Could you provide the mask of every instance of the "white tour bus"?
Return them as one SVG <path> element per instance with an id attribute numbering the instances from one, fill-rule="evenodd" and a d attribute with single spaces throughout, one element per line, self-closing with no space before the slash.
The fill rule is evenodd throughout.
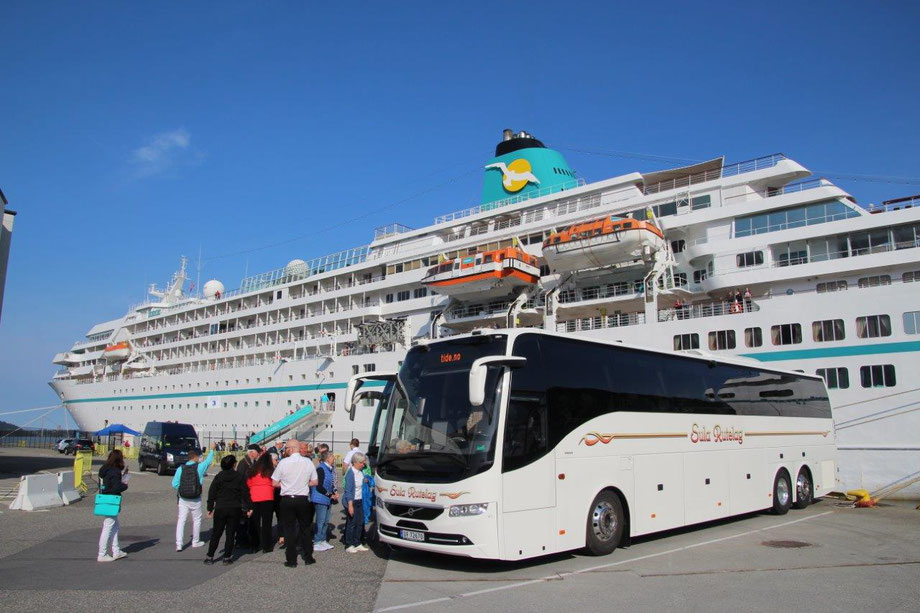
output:
<path id="1" fill-rule="evenodd" d="M 739 360 L 717 360 L 705 354 L 676 354 L 526 329 L 484 331 L 412 347 L 398 373 L 369 373 L 353 377 L 346 397 L 351 411 L 362 398 L 380 399 L 369 449 L 375 472 L 380 540 L 393 545 L 462 556 L 514 560 L 581 548 L 598 555 L 610 553 L 626 538 L 765 509 L 784 514 L 790 507 L 803 508 L 835 486 L 836 454 L 834 431 L 827 391 L 820 377 L 772 369 Z"/>

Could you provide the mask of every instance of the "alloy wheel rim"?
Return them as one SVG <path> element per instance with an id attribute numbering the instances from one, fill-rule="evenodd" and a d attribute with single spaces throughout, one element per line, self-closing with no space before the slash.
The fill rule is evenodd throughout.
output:
<path id="1" fill-rule="evenodd" d="M 592 525 L 594 534 L 600 541 L 609 541 L 613 538 L 617 528 L 617 524 L 616 515 L 612 505 L 606 501 L 602 501 L 596 505 L 592 513 Z"/>
<path id="2" fill-rule="evenodd" d="M 777 496 L 779 503 L 783 506 L 788 504 L 790 495 L 788 481 L 784 478 L 780 478 L 777 483 Z"/>
<path id="3" fill-rule="evenodd" d="M 797 495 L 799 500 L 805 500 L 809 498 L 811 494 L 810 480 L 806 476 L 804 473 L 798 476 L 797 483 Z"/>

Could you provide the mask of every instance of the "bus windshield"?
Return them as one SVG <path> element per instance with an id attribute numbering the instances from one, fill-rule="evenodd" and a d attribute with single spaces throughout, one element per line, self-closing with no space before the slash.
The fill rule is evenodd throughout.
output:
<path id="1" fill-rule="evenodd" d="M 474 407 L 469 402 L 469 374 L 472 363 L 479 357 L 504 354 L 507 340 L 506 335 L 481 335 L 412 349 L 408 354 L 390 396 L 377 470 L 382 478 L 418 482 L 453 482 L 486 470 L 493 464 L 498 420 L 497 388 L 502 368 L 489 369 L 486 385 L 486 396 L 483 405 Z"/>

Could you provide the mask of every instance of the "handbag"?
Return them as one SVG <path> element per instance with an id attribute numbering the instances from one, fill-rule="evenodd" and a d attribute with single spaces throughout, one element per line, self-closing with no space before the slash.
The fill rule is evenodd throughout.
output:
<path id="1" fill-rule="evenodd" d="M 115 517 L 119 514 L 122 500 L 122 496 L 118 495 L 102 494 L 96 494 L 94 502 L 94 514 L 98 516 Z"/>

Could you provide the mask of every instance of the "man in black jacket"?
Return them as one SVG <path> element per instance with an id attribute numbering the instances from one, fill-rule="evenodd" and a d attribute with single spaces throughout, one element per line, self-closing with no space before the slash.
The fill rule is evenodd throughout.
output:
<path id="1" fill-rule="evenodd" d="M 246 547 L 254 551 L 258 548 L 259 542 L 259 533 L 258 526 L 246 516 L 242 516 L 238 528 L 238 536 L 241 546 Z M 251 444 L 247 446 L 245 455 L 238 464 L 236 470 L 243 478 L 244 483 L 249 477 L 257 459 L 261 453 L 261 448 L 255 444 Z"/>
<path id="2" fill-rule="evenodd" d="M 223 563 L 232 565 L 235 537 L 235 529 L 242 516 L 249 517 L 251 513 L 251 502 L 246 480 L 240 472 L 235 470 L 236 458 L 231 455 L 223 458 L 221 462 L 221 472 L 216 475 L 209 488 L 207 504 L 208 517 L 214 519 L 214 527 L 207 554 L 204 564 L 214 564 L 214 556 L 222 534 L 226 530 L 226 540 Z"/>

